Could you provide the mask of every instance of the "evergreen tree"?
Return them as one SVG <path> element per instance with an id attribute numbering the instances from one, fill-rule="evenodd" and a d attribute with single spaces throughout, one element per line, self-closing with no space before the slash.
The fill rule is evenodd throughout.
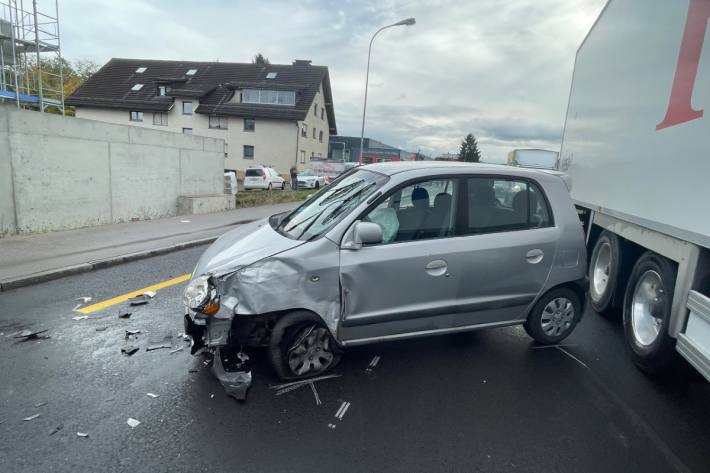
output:
<path id="1" fill-rule="evenodd" d="M 477 141 L 473 134 L 469 133 L 462 142 L 459 153 L 459 161 L 470 162 L 479 162 L 481 157 L 480 152 L 478 148 Z"/>
<path id="2" fill-rule="evenodd" d="M 252 62 L 253 64 L 262 65 L 269 65 L 270 63 L 269 59 L 260 53 L 258 53 L 252 58 Z"/>

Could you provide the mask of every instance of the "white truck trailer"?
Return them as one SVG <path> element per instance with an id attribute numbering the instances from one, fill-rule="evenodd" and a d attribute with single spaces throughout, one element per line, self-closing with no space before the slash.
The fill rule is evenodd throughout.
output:
<path id="1" fill-rule="evenodd" d="M 556 170 L 558 167 L 558 161 L 559 153 L 555 151 L 536 149 L 515 149 L 508 154 L 507 163 L 508 165 L 515 166 L 542 169 L 547 169 Z"/>
<path id="2" fill-rule="evenodd" d="M 704 45 L 710 17 L 710 0 L 609 0 L 577 52 L 560 155 L 560 169 L 571 176 L 573 197 L 585 227 L 590 258 L 590 303 L 599 313 L 622 312 L 625 340 L 633 361 L 644 371 L 657 372 L 670 367 L 676 350 L 710 381 L 710 116 L 704 116 L 704 108 L 710 108 L 710 44 Z"/>

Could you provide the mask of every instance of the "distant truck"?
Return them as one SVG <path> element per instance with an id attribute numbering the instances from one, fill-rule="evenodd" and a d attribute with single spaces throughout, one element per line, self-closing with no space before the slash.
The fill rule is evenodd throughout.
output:
<path id="1" fill-rule="evenodd" d="M 542 169 L 550 169 L 555 170 L 559 167 L 557 166 L 559 153 L 555 151 L 536 149 L 517 149 L 510 152 L 507 159 L 507 164 L 513 166 Z"/>
<path id="2" fill-rule="evenodd" d="M 577 52 L 561 149 L 560 168 L 571 176 L 571 193 L 585 227 L 589 255 L 590 303 L 599 313 L 622 312 L 624 336 L 632 359 L 641 369 L 653 373 L 669 368 L 676 350 L 710 381 L 710 199 L 707 192 L 710 181 L 710 122 L 702 110 L 710 105 L 710 44 L 703 49 L 710 12 L 710 0 L 609 0 Z"/>

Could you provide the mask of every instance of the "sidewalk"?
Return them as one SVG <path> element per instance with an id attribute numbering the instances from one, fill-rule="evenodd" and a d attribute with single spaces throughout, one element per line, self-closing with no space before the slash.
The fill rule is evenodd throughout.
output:
<path id="1" fill-rule="evenodd" d="M 0 238 L 0 290 L 4 291 L 9 289 L 41 282 L 68 275 L 92 270 L 212 242 L 218 237 L 235 226 L 275 214 L 296 207 L 298 202 L 240 209 L 219 213 L 195 215 L 91 227 L 73 230 Z"/>

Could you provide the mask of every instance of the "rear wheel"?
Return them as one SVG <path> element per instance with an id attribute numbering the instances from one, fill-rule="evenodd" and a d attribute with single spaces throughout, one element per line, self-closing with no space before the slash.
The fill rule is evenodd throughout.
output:
<path id="1" fill-rule="evenodd" d="M 323 324 L 314 314 L 304 311 L 297 311 L 286 315 L 279 320 L 274 327 L 269 344 L 270 361 L 279 378 L 286 380 L 307 378 L 319 375 L 324 373 L 337 365 L 341 357 L 341 351 L 327 328 Z"/>
<path id="2" fill-rule="evenodd" d="M 549 291 L 539 299 L 531 311 L 524 325 L 525 330 L 533 339 L 542 344 L 552 344 L 559 343 L 571 333 L 581 317 L 581 303 L 578 295 L 571 289 L 564 287 L 559 287 Z"/>
<path id="3" fill-rule="evenodd" d="M 589 268 L 589 289 L 590 303 L 594 310 L 602 314 L 608 312 L 612 309 L 612 300 L 617 284 L 619 276 L 620 262 L 620 245 L 618 237 L 614 234 L 607 231 L 603 231 L 597 240 L 594 247 L 591 258 Z"/>
<path id="4" fill-rule="evenodd" d="M 315 189 L 319 189 L 320 185 L 318 181 L 316 181 L 314 187 Z"/>
<path id="5" fill-rule="evenodd" d="M 646 252 L 637 261 L 631 273 L 624 298 L 623 317 L 624 333 L 627 347 L 634 362 L 641 370 L 650 373 L 658 373 L 669 367 L 674 359 L 675 340 L 668 334 L 676 275 L 676 270 L 670 261 L 652 252 Z"/>
<path id="6" fill-rule="evenodd" d="M 285 182 L 286 181 L 282 182 L 281 186 L 281 190 L 285 190 Z"/>

